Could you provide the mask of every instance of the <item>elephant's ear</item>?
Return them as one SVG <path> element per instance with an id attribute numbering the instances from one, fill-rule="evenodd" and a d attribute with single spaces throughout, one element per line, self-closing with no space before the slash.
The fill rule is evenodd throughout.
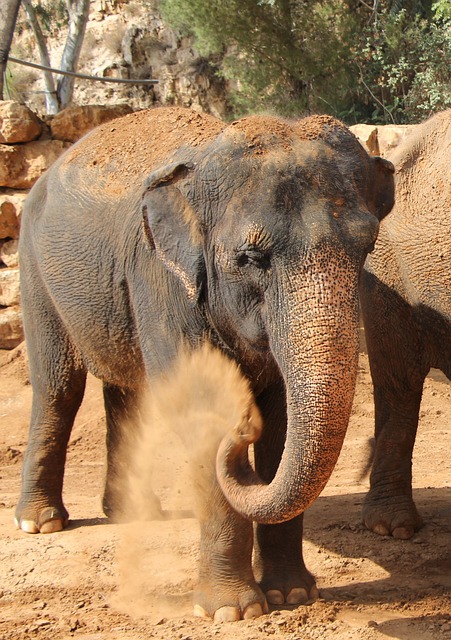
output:
<path id="1" fill-rule="evenodd" d="M 180 188 L 194 168 L 192 163 L 174 163 L 158 169 L 151 174 L 145 181 L 142 202 L 142 209 L 145 233 L 148 241 L 155 249 L 158 256 L 169 270 L 179 278 L 184 286 L 191 302 L 195 303 L 199 298 L 205 276 L 205 266 L 203 257 L 202 240 L 198 221 L 194 211 Z"/>
<path id="2" fill-rule="evenodd" d="M 372 158 L 374 165 L 374 178 L 370 187 L 370 202 L 374 209 L 373 213 L 381 220 L 390 212 L 394 205 L 395 199 L 395 189 L 394 180 L 395 166 L 389 161 L 377 156 Z"/>

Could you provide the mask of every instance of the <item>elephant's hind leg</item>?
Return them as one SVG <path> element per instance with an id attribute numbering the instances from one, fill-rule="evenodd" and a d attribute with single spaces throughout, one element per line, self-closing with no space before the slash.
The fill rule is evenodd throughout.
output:
<path id="1" fill-rule="evenodd" d="M 370 490 L 363 505 L 362 518 L 366 527 L 379 535 L 391 535 L 396 538 L 408 539 L 422 526 L 422 520 L 416 509 L 412 493 L 412 458 L 418 423 L 424 381 L 429 369 L 422 334 L 410 307 L 391 290 L 379 284 L 374 284 L 370 276 L 366 275 L 367 283 L 362 293 L 366 337 L 374 388 L 376 445 L 370 481 Z"/>
<path id="2" fill-rule="evenodd" d="M 132 389 L 126 389 L 105 383 L 103 387 L 107 432 L 106 436 L 107 454 L 107 462 L 106 479 L 103 500 L 103 508 L 105 515 L 115 521 L 125 521 L 133 519 L 158 519 L 162 517 L 160 502 L 148 485 L 145 490 L 145 496 L 138 498 L 132 494 L 130 483 L 132 472 L 139 473 L 136 467 L 139 461 L 137 456 L 141 448 L 140 433 L 141 426 L 139 407 L 140 394 L 138 390 Z M 147 479 L 151 480 L 152 459 L 146 456 L 144 473 Z M 141 485 L 145 478 L 138 478 Z"/>
<path id="3" fill-rule="evenodd" d="M 365 526 L 375 533 L 385 536 L 389 535 L 401 539 L 409 539 L 421 527 L 423 522 L 416 508 L 412 493 L 412 457 L 418 421 L 422 390 L 422 386 L 419 382 L 416 389 L 408 389 L 394 385 L 390 388 L 386 383 L 381 387 L 375 382 L 374 390 L 376 421 L 376 444 L 374 460 L 370 480 L 370 490 L 365 499 L 362 516 Z"/>
<path id="4" fill-rule="evenodd" d="M 57 317 L 47 312 L 44 320 L 35 313 L 35 318 L 27 323 L 27 338 L 31 380 L 33 387 L 33 399 L 29 438 L 22 471 L 22 492 L 15 516 L 16 526 L 29 533 L 48 533 L 61 530 L 67 525 L 69 516 L 62 499 L 63 480 L 67 447 L 74 420 L 82 400 L 85 388 L 86 372 L 79 359 L 75 357 L 72 347 Z M 44 337 L 34 330 L 41 321 L 46 323 L 47 332 Z"/>

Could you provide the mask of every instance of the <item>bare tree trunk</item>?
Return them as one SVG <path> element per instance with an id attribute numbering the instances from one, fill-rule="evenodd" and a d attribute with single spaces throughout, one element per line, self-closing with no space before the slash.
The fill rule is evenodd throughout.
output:
<path id="1" fill-rule="evenodd" d="M 69 15 L 69 31 L 62 57 L 61 64 L 61 69 L 65 71 L 76 71 L 87 23 L 89 16 L 89 10 L 90 4 L 89 0 L 67 0 L 67 8 Z M 66 107 L 72 99 L 74 87 L 74 77 L 64 76 L 58 81 L 57 90 L 60 108 Z"/>
<path id="2" fill-rule="evenodd" d="M 36 15 L 36 13 L 31 3 L 31 0 L 22 0 L 23 6 L 26 12 L 34 33 L 39 51 L 41 64 L 47 67 L 51 67 L 50 59 L 46 41 Z M 48 71 L 43 71 L 44 77 L 45 88 L 46 110 L 48 114 L 58 114 L 59 108 L 55 84 L 52 73 Z"/>
<path id="3" fill-rule="evenodd" d="M 4 89 L 4 75 L 6 70 L 6 66 L 14 31 L 21 0 L 1 0 L 0 5 L 0 100 L 4 99 L 3 93 Z"/>

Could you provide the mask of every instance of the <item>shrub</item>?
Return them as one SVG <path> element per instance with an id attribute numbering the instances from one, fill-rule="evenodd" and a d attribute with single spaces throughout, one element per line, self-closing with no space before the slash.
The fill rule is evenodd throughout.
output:
<path id="1" fill-rule="evenodd" d="M 386 12 L 380 16 L 377 27 L 367 28 L 363 34 L 360 49 L 355 51 L 355 62 L 359 79 L 359 85 L 356 92 L 356 100 L 361 111 L 360 119 L 372 122 L 414 123 L 423 120 L 434 112 L 451 106 L 451 18 L 442 17 L 436 12 L 429 21 L 417 14 L 413 19 L 404 9 L 395 14 Z"/>

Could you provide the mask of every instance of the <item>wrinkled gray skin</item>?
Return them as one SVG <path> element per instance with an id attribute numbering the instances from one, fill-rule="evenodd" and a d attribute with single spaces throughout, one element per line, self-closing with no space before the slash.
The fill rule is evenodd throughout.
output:
<path id="1" fill-rule="evenodd" d="M 270 117 L 251 117 L 227 126 L 211 117 L 176 108 L 141 112 L 104 125 L 69 150 L 32 189 L 23 218 L 20 249 L 23 309 L 34 396 L 29 443 L 24 463 L 22 496 L 16 512 L 17 525 L 29 532 L 59 531 L 69 520 L 61 498 L 66 449 L 74 417 L 82 400 L 87 370 L 103 380 L 107 423 L 108 470 L 104 501 L 105 513 L 113 516 L 121 506 L 117 480 L 122 469 L 114 454 L 121 441 L 121 419 L 132 418 L 144 383 L 168 369 L 182 340 L 195 346 L 207 339 L 236 361 L 250 381 L 263 421 L 263 432 L 255 447 L 257 478 L 247 463 L 247 446 L 258 437 L 250 415 L 218 448 L 217 477 L 207 497 L 202 521 L 199 582 L 194 595 L 196 613 L 228 620 L 260 615 L 270 603 L 300 603 L 317 595 L 314 579 L 306 569 L 302 557 L 302 512 L 319 494 L 335 465 L 347 426 L 355 385 L 358 348 L 358 279 L 364 261 L 377 236 L 379 221 L 393 206 L 393 166 L 380 159 L 370 158 L 346 127 L 328 117 L 315 117 L 292 125 Z M 253 545 L 256 551 L 257 584 L 251 562 Z M 260 523 L 253 541 L 252 519 Z"/>
<path id="2" fill-rule="evenodd" d="M 379 534 L 409 539 L 423 523 L 412 498 L 412 455 L 417 429 L 424 380 L 431 367 L 439 369 L 451 379 L 451 273 L 448 265 L 451 252 L 451 111 L 445 111 L 420 126 L 390 157 L 396 168 L 396 204 L 391 214 L 383 220 L 375 251 L 368 257 L 362 278 L 362 304 L 371 370 L 374 384 L 376 445 L 370 487 L 363 509 L 363 519 L 367 527 Z"/>

